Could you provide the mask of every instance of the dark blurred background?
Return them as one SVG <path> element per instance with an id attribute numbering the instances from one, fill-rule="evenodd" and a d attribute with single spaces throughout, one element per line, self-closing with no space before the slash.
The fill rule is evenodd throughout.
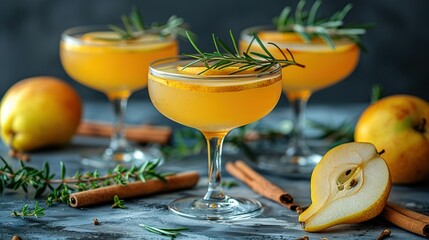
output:
<path id="1" fill-rule="evenodd" d="M 8 88 L 21 79 L 33 76 L 46 75 L 59 77 L 72 84 L 78 91 L 84 100 L 99 99 L 105 98 L 102 94 L 74 82 L 64 71 L 60 63 L 58 47 L 62 31 L 72 26 L 119 23 L 121 14 L 128 14 L 133 6 L 139 7 L 147 24 L 154 22 L 165 22 L 172 14 L 182 17 L 191 25 L 191 30 L 199 36 L 199 45 L 206 51 L 212 51 L 211 34 L 214 33 L 227 40 L 229 28 L 238 36 L 242 29 L 255 25 L 271 24 L 273 17 L 278 15 L 285 6 L 289 5 L 295 8 L 297 1 L 275 0 L 224 0 L 210 1 L 194 0 L 174 1 L 160 0 L 154 1 L 132 0 L 7 0 L 0 2 L 0 97 L 4 94 Z M 311 103 L 320 103 L 333 102 L 337 103 L 360 102 L 368 102 L 371 88 L 375 84 L 382 84 L 385 95 L 402 93 L 415 95 L 429 100 L 428 86 L 429 48 L 429 2 L 425 0 L 402 1 L 398 0 L 374 0 L 332 1 L 324 0 L 317 16 L 329 16 L 349 3 L 353 3 L 353 8 L 345 20 L 348 23 L 373 23 L 377 26 L 363 36 L 363 43 L 369 51 L 361 54 L 360 62 L 356 70 L 345 80 L 331 87 L 315 93 L 311 99 Z M 193 52 L 187 41 L 180 41 L 181 52 Z M 136 99 L 148 97 L 146 88 L 131 96 Z M 307 1 L 307 6 L 313 5 L 313 1 Z"/>

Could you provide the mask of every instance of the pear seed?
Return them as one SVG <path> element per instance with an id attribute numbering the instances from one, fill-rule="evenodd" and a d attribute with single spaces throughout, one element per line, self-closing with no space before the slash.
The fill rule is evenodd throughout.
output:
<path id="1" fill-rule="evenodd" d="M 350 188 L 354 188 L 352 187 L 356 186 L 357 182 L 355 179 L 352 179 L 349 184 Z"/>

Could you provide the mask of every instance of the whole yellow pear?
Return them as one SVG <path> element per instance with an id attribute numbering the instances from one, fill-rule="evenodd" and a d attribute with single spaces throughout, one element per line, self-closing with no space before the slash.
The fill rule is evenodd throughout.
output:
<path id="1" fill-rule="evenodd" d="M 76 130 L 81 119 L 82 111 L 82 106 L 81 99 L 77 92 L 68 84 L 64 81 L 58 78 L 46 76 L 40 76 L 21 80 L 12 86 L 5 94 L 2 99 L 0 109 L 0 126 L 2 141 L 12 149 L 26 152 L 49 147 L 63 146 L 69 143 Z"/>
<path id="2" fill-rule="evenodd" d="M 429 103 L 421 98 L 415 96 L 402 94 L 403 95 L 394 95 L 383 98 L 367 107 L 359 118 L 355 130 L 355 141 L 372 143 L 380 150 L 385 149 L 383 157 L 387 163 L 392 175 L 392 181 L 395 183 L 413 183 L 421 181 L 429 177 L 429 122 Z"/>

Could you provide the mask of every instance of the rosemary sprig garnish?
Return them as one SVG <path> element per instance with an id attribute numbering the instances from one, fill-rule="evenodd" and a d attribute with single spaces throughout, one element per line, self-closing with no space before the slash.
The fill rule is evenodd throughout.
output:
<path id="1" fill-rule="evenodd" d="M 138 224 L 146 230 L 153 233 L 170 237 L 172 239 L 176 238 L 180 233 L 182 231 L 189 230 L 189 229 L 185 227 L 175 228 L 158 228 L 146 225 L 147 224 Z"/>
<path id="2" fill-rule="evenodd" d="M 145 25 L 141 13 L 137 7 L 133 7 L 131 12 L 128 16 L 124 15 L 121 16 L 121 19 L 123 27 L 116 25 L 108 25 L 109 28 L 120 36 L 120 40 L 135 40 L 141 37 L 144 33 L 148 32 L 162 36 L 169 36 L 169 35 L 186 37 L 185 31 L 187 31 L 187 27 L 183 19 L 174 15 L 169 18 L 166 24 L 152 23 L 150 27 L 145 27 Z M 118 40 L 116 39 L 107 39 L 110 40 Z"/>
<path id="3" fill-rule="evenodd" d="M 292 9 L 288 6 L 283 9 L 279 16 L 274 18 L 273 22 L 279 32 L 294 32 L 300 36 L 305 42 L 310 42 L 312 38 L 316 38 L 317 37 L 322 39 L 334 49 L 335 47 L 333 39 L 347 38 L 356 43 L 359 47 L 363 47 L 360 40 L 360 36 L 366 33 L 366 30 L 371 26 L 367 24 L 366 26 L 346 26 L 344 23 L 344 19 L 352 8 L 352 4 L 348 4 L 342 9 L 336 12 L 331 16 L 327 18 L 321 18 L 317 19 L 316 16 L 322 1 L 318 0 L 314 2 L 309 11 L 304 10 L 306 2 L 305 0 L 300 0 L 297 5 L 293 13 Z"/>
<path id="4" fill-rule="evenodd" d="M 41 197 L 47 190 L 52 191 L 47 196 L 45 204 L 50 205 L 57 203 L 64 203 L 69 204 L 69 198 L 71 193 L 117 184 L 124 185 L 132 181 L 145 181 L 151 179 L 159 179 L 164 180 L 169 173 L 159 173 L 156 168 L 160 165 L 161 161 L 147 162 L 141 166 L 132 166 L 128 168 L 118 164 L 114 169 L 109 169 L 105 175 L 101 176 L 97 170 L 83 174 L 78 171 L 71 177 L 66 177 L 66 166 L 61 162 L 60 178 L 55 178 L 55 174 L 50 172 L 50 168 L 48 163 L 44 163 L 42 169 L 37 169 L 26 165 L 20 160 L 20 169 L 14 171 L 9 164 L 0 156 L 0 159 L 3 164 L 0 168 L 0 194 L 6 189 L 20 190 L 21 188 L 24 192 L 28 192 L 28 188 L 31 187 L 35 189 L 35 198 Z"/>
<path id="5" fill-rule="evenodd" d="M 19 217 L 18 216 L 22 218 L 29 217 L 33 216 L 37 218 L 37 217 L 42 216 L 46 213 L 44 213 L 44 208 L 39 207 L 38 204 L 38 200 L 37 202 L 36 200 L 35 205 L 33 210 L 29 209 L 28 204 L 25 204 L 19 212 L 15 211 L 11 214 L 12 216 L 17 217 Z"/>
<path id="6" fill-rule="evenodd" d="M 230 36 L 233 48 L 230 48 L 224 41 L 213 34 L 212 37 L 215 51 L 211 53 L 203 52 L 198 46 L 190 34 L 187 31 L 186 34 L 190 43 L 196 51 L 196 54 L 185 54 L 183 55 L 196 59 L 183 67 L 183 69 L 198 63 L 203 63 L 206 69 L 199 73 L 199 75 L 211 69 L 221 69 L 234 66 L 238 66 L 238 70 L 229 74 L 235 74 L 252 68 L 257 72 L 263 72 L 268 70 L 277 64 L 280 64 L 281 68 L 293 65 L 303 67 L 305 66 L 296 62 L 291 52 L 287 49 L 289 57 L 274 43 L 269 42 L 268 44 L 273 45 L 282 55 L 284 59 L 276 59 L 264 45 L 257 35 L 255 33 L 246 51 L 242 53 L 239 52 L 236 40 L 231 30 L 230 32 Z M 254 41 L 260 46 L 264 53 L 256 52 L 249 52 L 250 48 Z"/>

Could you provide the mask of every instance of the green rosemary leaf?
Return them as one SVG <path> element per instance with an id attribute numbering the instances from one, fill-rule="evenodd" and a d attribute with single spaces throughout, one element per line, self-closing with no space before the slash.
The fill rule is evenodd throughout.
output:
<path id="1" fill-rule="evenodd" d="M 125 28 L 126 35 L 124 35 L 126 40 L 133 38 L 133 29 L 130 21 L 128 17 L 124 15 L 122 15 L 121 18 L 123 24 Z"/>
<path id="2" fill-rule="evenodd" d="M 124 38 L 128 39 L 128 33 L 122 29 L 118 26 L 111 24 L 107 26 L 109 27 L 108 28 L 115 32 L 120 36 Z M 117 39 L 112 39 L 113 41 L 117 41 Z"/>
<path id="3" fill-rule="evenodd" d="M 61 172 L 61 179 L 63 180 L 65 178 L 66 174 L 66 169 L 64 164 L 61 160 L 60 164 Z"/>
<path id="4" fill-rule="evenodd" d="M 281 31 L 285 31 L 284 27 L 287 26 L 287 22 L 289 15 L 291 11 L 291 8 L 289 7 L 285 7 L 280 14 L 277 20 L 277 29 L 279 29 Z"/>
<path id="5" fill-rule="evenodd" d="M 232 30 L 229 31 L 229 32 L 231 40 L 233 44 L 236 54 L 236 55 L 240 55 L 240 53 L 237 46 L 237 43 L 233 34 Z"/>
<path id="6" fill-rule="evenodd" d="M 140 12 L 138 8 L 137 7 L 133 7 L 130 16 L 130 20 L 132 24 L 138 31 L 143 32 L 144 30 L 144 23 Z"/>
<path id="7" fill-rule="evenodd" d="M 253 36 L 255 40 L 266 54 L 272 59 L 275 59 L 272 55 L 264 45 L 256 33 L 254 33 Z"/>
<path id="8" fill-rule="evenodd" d="M 270 57 L 262 53 L 258 52 L 250 52 L 250 54 L 258 57 L 262 59 L 269 59 Z"/>
<path id="9" fill-rule="evenodd" d="M 292 29 L 296 32 L 298 36 L 299 36 L 307 43 L 311 42 L 311 35 L 306 32 L 305 28 L 301 25 L 293 25 Z"/>
<path id="10" fill-rule="evenodd" d="M 343 21 L 343 20 L 352 8 L 352 4 L 348 3 L 350 4 L 348 4 L 343 8 L 344 9 L 340 11 L 336 18 L 337 22 L 339 19 L 339 21 Z"/>
<path id="11" fill-rule="evenodd" d="M 304 14 L 303 9 L 305 5 L 305 0 L 300 0 L 302 1 L 299 1 L 296 8 L 295 15 L 296 23 L 301 24 L 303 24 L 304 20 Z"/>
<path id="12" fill-rule="evenodd" d="M 216 39 L 218 43 L 224 51 L 225 51 L 232 56 L 235 56 L 234 52 L 227 46 L 228 45 L 224 43 L 222 39 L 218 38 Z M 234 39 L 233 36 L 232 39 Z M 231 40 L 234 41 L 236 40 Z"/>
<path id="13" fill-rule="evenodd" d="M 124 209 L 126 208 L 124 204 L 125 201 L 120 199 L 119 199 L 118 195 L 115 195 L 114 198 L 114 205 L 113 203 L 112 208 L 119 208 Z"/>
<path id="14" fill-rule="evenodd" d="M 267 64 L 267 65 L 256 68 L 255 67 L 255 71 L 259 71 L 263 72 L 266 71 L 272 67 L 274 66 L 271 64 Z"/>
<path id="15" fill-rule="evenodd" d="M 251 41 L 250 41 L 248 46 L 246 50 L 243 54 L 243 55 L 247 55 L 247 52 L 248 54 L 252 45 L 255 40 L 255 38 L 252 38 Z M 255 35 L 255 33 L 252 34 Z M 251 60 L 253 59 L 251 58 L 250 58 Z"/>
<path id="16" fill-rule="evenodd" d="M 7 171 L 6 172 L 13 174 L 13 171 L 11 167 L 10 166 L 2 156 L 0 156 L 0 158 L 3 163 L 4 164 L 3 169 Z"/>
<path id="17" fill-rule="evenodd" d="M 197 46 L 193 38 L 189 32 L 187 30 L 186 32 L 186 36 L 187 36 L 189 41 L 194 49 L 201 55 L 204 56 L 204 54 Z"/>
<path id="18" fill-rule="evenodd" d="M 190 229 L 186 227 L 172 228 L 158 228 L 144 224 L 138 224 L 146 230 L 153 233 L 157 234 L 171 237 L 173 239 L 178 235 L 179 235 L 181 231 L 189 230 Z"/>
<path id="19" fill-rule="evenodd" d="M 339 20 L 335 21 L 331 21 L 323 22 L 319 24 L 318 25 L 319 28 L 337 28 L 343 25 L 343 21 L 338 21 Z M 341 29 L 337 30 L 336 34 L 338 34 L 338 30 L 339 32 L 340 30 Z M 342 29 L 345 30 L 347 29 Z"/>
<path id="20" fill-rule="evenodd" d="M 332 39 L 329 35 L 325 30 L 320 29 L 319 31 L 315 31 L 319 34 L 320 38 L 321 38 L 333 49 L 335 49 L 335 45 Z"/>
<path id="21" fill-rule="evenodd" d="M 228 188 L 232 188 L 238 186 L 240 185 L 235 181 L 222 181 L 221 186 L 230 189 Z"/>
<path id="22" fill-rule="evenodd" d="M 313 25 L 315 20 L 316 14 L 321 4 L 321 0 L 316 0 L 318 1 L 315 1 L 311 8 L 307 22 L 307 25 Z"/>

